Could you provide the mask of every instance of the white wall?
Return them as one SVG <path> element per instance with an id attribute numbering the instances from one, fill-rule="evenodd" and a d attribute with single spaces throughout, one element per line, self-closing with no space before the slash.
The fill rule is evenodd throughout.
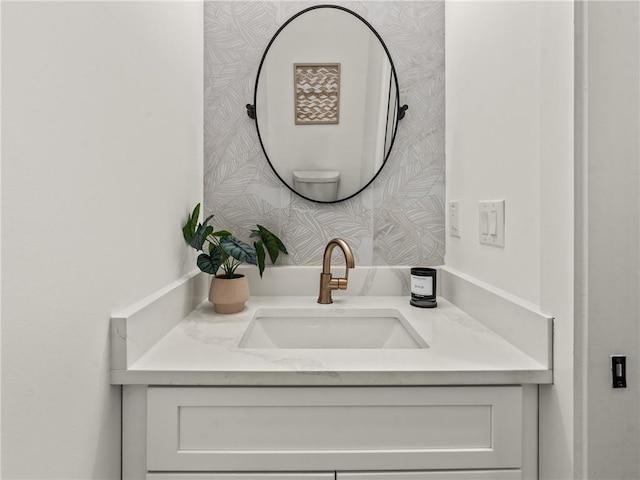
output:
<path id="1" fill-rule="evenodd" d="M 1 292 L 2 278 L 2 223 L 0 220 L 0 413 L 2 410 L 2 373 L 1 368 L 2 364 L 1 360 L 2 356 L 2 339 L 1 335 L 2 327 L 1 329 L 2 311 L 2 296 Z M 2 137 L 1 133 L 2 129 L 2 116 L 0 111 L 0 212 L 2 212 L 2 167 L 1 169 L 2 161 Z M 2 435 L 0 434 L 0 480 L 2 477 Z M 2 17 L 2 6 L 0 3 L 0 53 L 2 50 L 2 37 L 1 33 Z M 2 90 L 2 63 L 0 60 L 0 93 Z M 0 414 L 0 432 L 2 431 L 2 419 Z M 0 95 L 0 103 L 1 101 L 1 93 Z"/>
<path id="2" fill-rule="evenodd" d="M 577 4 L 578 47 L 577 148 L 576 174 L 578 189 L 577 233 L 578 237 L 577 287 L 578 357 L 577 394 L 579 398 L 578 435 L 579 473 L 583 479 L 640 479 L 640 359 L 639 294 L 640 290 L 640 139 L 640 7 L 638 2 L 616 1 L 592 1 Z M 613 389 L 611 385 L 610 356 L 615 354 L 627 355 L 628 389 Z"/>
<path id="3" fill-rule="evenodd" d="M 447 236 L 446 264 L 537 304 L 540 296 L 540 136 L 541 120 L 540 49 L 539 6 L 534 2 L 456 2 L 447 3 L 446 20 L 446 102 L 447 200 L 460 200 L 460 239 Z M 478 200 L 506 199 L 506 240 L 504 249 L 480 245 L 478 241 Z"/>
<path id="4" fill-rule="evenodd" d="M 539 468 L 541 479 L 574 479 L 575 465 L 575 439 L 574 342 L 574 100 L 574 1 L 569 1 L 541 2 L 539 15 L 540 29 L 540 83 L 541 87 L 540 186 L 540 309 L 554 316 L 554 386 L 540 386 L 539 400 L 540 416 Z"/>
<path id="5" fill-rule="evenodd" d="M 534 304 L 555 317 L 554 386 L 540 388 L 540 478 L 573 478 L 573 193 L 573 1 L 541 2 L 449 1 L 446 12 L 446 80 L 447 200 L 460 200 L 460 239 L 446 235 L 446 264 Z M 505 226 L 505 249 L 478 243 L 478 201 L 506 199 Z"/>
<path id="6" fill-rule="evenodd" d="M 2 2 L 2 397 L 2 478 L 116 479 L 120 476 L 120 388 L 109 385 L 108 327 L 111 314 L 159 288 L 194 268 L 179 231 L 187 212 L 202 196 L 203 21 L 202 2 Z"/>

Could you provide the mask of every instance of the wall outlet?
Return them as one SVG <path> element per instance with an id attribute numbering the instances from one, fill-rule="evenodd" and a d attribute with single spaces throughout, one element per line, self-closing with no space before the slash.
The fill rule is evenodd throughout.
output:
<path id="1" fill-rule="evenodd" d="M 496 200 L 494 201 L 487 201 L 479 202 L 479 243 L 486 244 L 500 247 L 504 247 L 505 237 L 505 200 Z"/>
<path id="2" fill-rule="evenodd" d="M 461 238 L 459 219 L 460 215 L 460 210 L 459 201 L 449 201 L 448 205 L 449 207 L 449 235 L 451 236 Z"/>
<path id="3" fill-rule="evenodd" d="M 611 358 L 612 366 L 611 364 L 612 376 L 612 388 L 627 388 L 626 375 L 626 356 L 622 355 L 612 355 Z"/>

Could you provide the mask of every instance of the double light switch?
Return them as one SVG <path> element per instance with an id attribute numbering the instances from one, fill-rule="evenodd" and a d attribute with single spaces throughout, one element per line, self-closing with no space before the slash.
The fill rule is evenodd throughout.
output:
<path id="1" fill-rule="evenodd" d="M 479 202 L 479 240 L 481 244 L 487 244 L 497 246 L 504 247 L 504 218 L 505 204 L 504 200 Z"/>

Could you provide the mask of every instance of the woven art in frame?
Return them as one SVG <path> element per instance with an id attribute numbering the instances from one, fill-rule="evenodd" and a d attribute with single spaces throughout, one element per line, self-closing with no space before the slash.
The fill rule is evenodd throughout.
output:
<path id="1" fill-rule="evenodd" d="M 340 75 L 340 63 L 294 63 L 295 124 L 302 125 L 339 124 Z"/>

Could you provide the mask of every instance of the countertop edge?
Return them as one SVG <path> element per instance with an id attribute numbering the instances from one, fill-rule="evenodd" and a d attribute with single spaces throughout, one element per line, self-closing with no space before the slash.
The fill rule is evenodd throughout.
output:
<path id="1" fill-rule="evenodd" d="M 369 372 L 357 371 L 340 372 L 332 371 L 285 371 L 281 372 L 257 371 L 179 371 L 111 370 L 111 383 L 118 385 L 144 384 L 148 385 L 217 386 L 395 386 L 481 385 L 546 384 L 553 384 L 552 370 L 454 371 L 373 371 Z"/>

